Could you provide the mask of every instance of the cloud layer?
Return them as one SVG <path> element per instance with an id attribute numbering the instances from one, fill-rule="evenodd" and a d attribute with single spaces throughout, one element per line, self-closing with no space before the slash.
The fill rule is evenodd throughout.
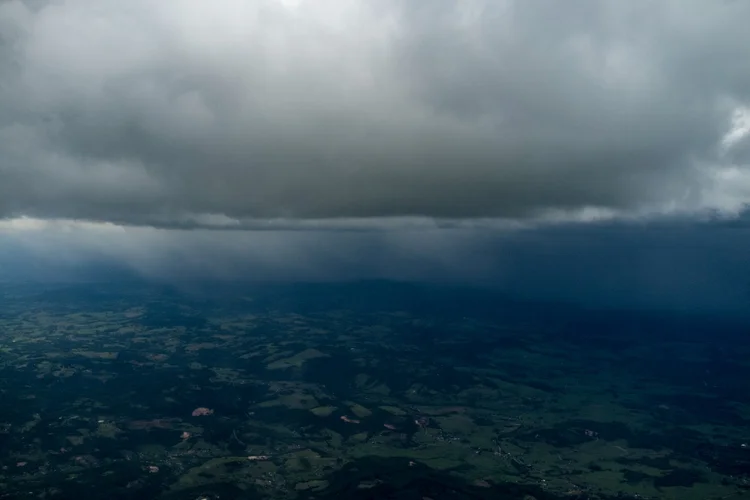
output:
<path id="1" fill-rule="evenodd" d="M 168 2 L 103 0 L 11 1 L 0 4 L 0 217 L 66 218 L 163 227 L 260 227 L 282 221 L 409 217 L 445 219 L 567 217 L 593 210 L 603 214 L 648 214 L 713 208 L 736 212 L 750 196 L 750 142 L 747 137 L 750 73 L 746 55 L 750 42 L 748 2 L 490 0 L 399 2 L 394 0 L 310 1 L 175 0 Z"/>

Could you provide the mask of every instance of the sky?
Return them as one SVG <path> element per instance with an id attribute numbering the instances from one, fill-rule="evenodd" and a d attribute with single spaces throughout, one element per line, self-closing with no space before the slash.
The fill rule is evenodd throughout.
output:
<path id="1" fill-rule="evenodd" d="M 160 281 L 195 276 L 225 279 L 337 279 L 380 278 L 490 284 L 531 295 L 640 306 L 741 311 L 748 304 L 750 273 L 742 260 L 749 252 L 746 205 L 750 198 L 750 66 L 748 62 L 750 3 L 741 1 L 479 0 L 448 1 L 346 0 L 169 0 L 7 0 L 0 4 L 0 279 L 73 279 L 117 270 Z"/>

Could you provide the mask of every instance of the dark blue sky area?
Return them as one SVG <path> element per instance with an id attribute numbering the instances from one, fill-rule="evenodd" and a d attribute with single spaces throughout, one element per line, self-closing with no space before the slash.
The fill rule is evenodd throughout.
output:
<path id="1" fill-rule="evenodd" d="M 127 230 L 72 230 L 50 229 L 0 235 L 0 275 L 3 279 L 57 281 L 144 279 L 156 282 L 176 283 L 187 280 L 253 281 L 330 281 L 377 279 L 489 286 L 523 297 L 571 301 L 592 306 L 700 311 L 730 315 L 747 314 L 750 297 L 750 268 L 746 265 L 750 249 L 750 231 L 743 216 L 737 219 L 696 222 L 675 219 L 656 222 L 568 224 L 519 230 L 453 228 L 449 229 L 385 231 L 163 231 L 134 228 Z"/>

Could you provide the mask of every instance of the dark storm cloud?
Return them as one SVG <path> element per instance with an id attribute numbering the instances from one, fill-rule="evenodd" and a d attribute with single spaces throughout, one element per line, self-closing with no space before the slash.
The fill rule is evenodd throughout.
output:
<path id="1" fill-rule="evenodd" d="M 738 2 L 656 1 L 414 1 L 294 2 L 221 0 L 217 1 L 73 0 L 46 3 L 13 0 L 0 6 L 0 216 L 60 217 L 168 227 L 269 225 L 267 220 L 416 216 L 452 219 L 483 217 L 523 218 L 597 208 L 611 212 L 645 213 L 713 207 L 735 211 L 748 198 L 747 137 L 721 147 L 735 110 L 750 103 L 750 69 L 745 62 L 750 39 L 750 3 Z"/>

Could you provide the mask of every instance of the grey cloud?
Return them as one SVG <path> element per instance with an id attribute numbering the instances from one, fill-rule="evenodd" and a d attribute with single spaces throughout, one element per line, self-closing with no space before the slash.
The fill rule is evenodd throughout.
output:
<path id="1" fill-rule="evenodd" d="M 143 0 L 72 0 L 48 3 L 12 1 L 0 4 L 0 216 L 58 217 L 166 227 L 214 226 L 256 228 L 278 221 L 411 216 L 446 219 L 493 218 L 525 219 L 594 207 L 624 214 L 709 208 L 736 209 L 750 196 L 745 137 L 725 152 L 720 147 L 735 107 L 750 104 L 750 70 L 744 62 L 750 41 L 750 4 L 745 2 L 649 1 L 414 1 L 303 2 L 289 10 L 280 1 L 150 2 Z M 739 173 L 730 183 L 722 174 L 731 167 Z"/>

